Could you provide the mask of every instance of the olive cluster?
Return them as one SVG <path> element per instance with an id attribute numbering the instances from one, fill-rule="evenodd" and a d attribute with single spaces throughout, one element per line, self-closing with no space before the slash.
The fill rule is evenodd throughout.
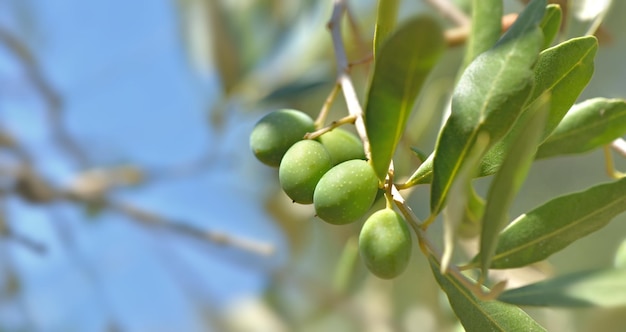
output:
<path id="1" fill-rule="evenodd" d="M 318 217 L 331 224 L 340 225 L 351 223 L 364 216 L 373 204 L 378 192 L 378 180 L 371 166 L 366 160 L 361 140 L 351 133 L 337 127 L 314 140 L 303 139 L 306 133 L 315 131 L 314 121 L 306 114 L 296 110 L 283 109 L 267 114 L 257 123 L 250 136 L 250 146 L 257 159 L 267 165 L 278 168 L 279 181 L 284 192 L 295 202 L 302 204 L 313 204 Z M 361 231 L 359 241 L 360 252 L 366 266 L 377 276 L 388 279 L 399 275 L 407 266 L 411 251 L 411 235 L 401 215 L 388 208 L 376 212 L 367 219 Z"/>

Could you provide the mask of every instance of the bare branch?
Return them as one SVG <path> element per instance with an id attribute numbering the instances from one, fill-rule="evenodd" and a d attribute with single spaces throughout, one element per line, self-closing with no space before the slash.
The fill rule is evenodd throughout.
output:
<path id="1" fill-rule="evenodd" d="M 103 204 L 112 211 L 116 211 L 129 217 L 146 225 L 159 227 L 184 235 L 216 244 L 232 247 L 264 256 L 268 256 L 274 253 L 274 247 L 268 244 L 262 243 L 252 240 L 234 236 L 224 233 L 199 229 L 186 223 L 178 221 L 171 220 L 149 211 L 141 209 L 125 203 L 108 201 Z"/>
<path id="2" fill-rule="evenodd" d="M 69 155 L 80 165 L 84 167 L 88 165 L 88 159 L 86 155 L 75 141 L 71 137 L 68 133 L 63 122 L 62 111 L 63 101 L 60 95 L 46 77 L 37 60 L 26 44 L 21 41 L 4 27 L 0 27 L 0 43 L 4 45 L 15 57 L 23 66 L 27 77 L 41 96 L 46 106 L 48 118 L 51 124 L 51 128 L 54 139 L 65 151 Z"/>
<path id="3" fill-rule="evenodd" d="M 268 244 L 219 232 L 201 229 L 184 222 L 172 220 L 150 211 L 138 208 L 126 203 L 109 200 L 106 196 L 113 186 L 106 187 L 101 191 L 77 191 L 72 188 L 66 189 L 55 188 L 32 170 L 28 165 L 24 164 L 20 169 L 14 172 L 16 177 L 13 193 L 34 204 L 47 204 L 57 201 L 69 201 L 81 204 L 92 205 L 120 213 L 143 225 L 162 228 L 172 232 L 220 245 L 230 247 L 263 256 L 268 256 L 274 253 L 274 247 Z M 25 237 L 10 233 L 12 238 L 34 249 L 39 250 L 41 246 Z"/>
<path id="4" fill-rule="evenodd" d="M 355 125 L 357 132 L 363 143 L 367 159 L 371 157 L 370 146 L 365 127 L 363 116 L 363 110 L 360 104 L 353 84 L 349 74 L 349 65 L 341 33 L 341 18 L 346 9 L 346 0 L 334 0 L 332 16 L 328 24 L 331 34 L 337 67 L 337 81 L 342 89 L 349 113 L 356 118 Z"/>

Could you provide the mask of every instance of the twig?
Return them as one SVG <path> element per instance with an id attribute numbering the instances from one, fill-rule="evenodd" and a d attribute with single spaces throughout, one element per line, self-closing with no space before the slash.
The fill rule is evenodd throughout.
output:
<path id="1" fill-rule="evenodd" d="M 314 139 L 332 130 L 345 124 L 354 123 L 356 119 L 356 117 L 352 115 L 347 116 L 333 122 L 327 126 L 310 133 L 308 133 L 303 137 L 306 139 Z"/>
<path id="2" fill-rule="evenodd" d="M 21 245 L 25 248 L 30 250 L 34 253 L 41 255 L 47 253 L 47 247 L 42 243 L 22 234 L 16 233 L 7 223 L 4 216 L 4 211 L 2 211 L 2 215 L 0 215 L 0 237 L 13 241 Z M 2 204 L 2 209 L 4 209 L 4 204 Z"/>
<path id="3" fill-rule="evenodd" d="M 53 87 L 45 76 L 37 60 L 26 44 L 25 44 L 3 27 L 0 27 L 0 43 L 4 44 L 9 51 L 22 63 L 27 77 L 41 96 L 46 106 L 49 120 L 51 124 L 51 128 L 54 139 L 65 151 L 68 155 L 72 156 L 74 160 L 84 167 L 88 165 L 88 158 L 76 142 L 71 137 L 66 130 L 63 121 L 62 113 L 63 101 L 60 95 Z"/>
<path id="4" fill-rule="evenodd" d="M 171 220 L 149 211 L 141 209 L 125 203 L 109 201 L 105 201 L 104 205 L 112 211 L 116 211 L 144 224 L 150 226 L 160 227 L 177 233 L 220 245 L 228 246 L 264 256 L 269 256 L 275 251 L 272 245 L 219 232 L 199 229 L 184 222 Z"/>
<path id="5" fill-rule="evenodd" d="M 316 129 L 323 127 L 330 109 L 330 107 L 334 101 L 336 96 L 338 92 L 341 87 L 339 84 L 335 84 L 329 95 L 326 99 L 314 123 Z"/>
<path id="6" fill-rule="evenodd" d="M 359 102 L 352 80 L 348 74 L 349 66 L 341 32 L 341 18 L 346 8 L 346 0 L 334 0 L 333 11 L 328 26 L 331 33 L 337 67 L 337 81 L 342 89 L 349 113 L 355 117 L 355 124 L 356 130 L 364 145 L 365 154 L 367 158 L 371 158 L 370 146 L 363 117 L 363 110 Z"/>
<path id="7" fill-rule="evenodd" d="M 17 177 L 13 193 L 35 204 L 45 204 L 61 200 L 65 200 L 77 203 L 97 206 L 127 215 L 132 220 L 140 222 L 145 225 L 160 227 L 176 233 L 221 245 L 228 246 L 262 256 L 272 255 L 275 249 L 272 245 L 234 236 L 224 233 L 200 229 L 183 222 L 170 220 L 150 211 L 144 210 L 125 203 L 112 201 L 106 198 L 106 191 L 102 192 L 77 191 L 70 189 L 58 189 L 49 184 L 25 163 L 18 171 L 12 172 Z M 17 240 L 35 249 L 39 248 L 34 241 L 29 241 L 26 237 L 13 237 Z"/>
<path id="8" fill-rule="evenodd" d="M 441 260 L 442 254 L 430 240 L 426 235 L 419 220 L 412 211 L 410 207 L 406 203 L 404 199 L 395 186 L 392 186 L 392 192 L 394 201 L 406 220 L 414 231 L 418 239 L 421 251 L 427 256 L 432 256 L 438 264 L 441 264 Z M 505 282 L 496 283 L 490 292 L 484 292 L 481 285 L 470 280 L 454 265 L 449 265 L 446 271 L 467 288 L 472 291 L 472 293 L 482 300 L 491 300 L 496 298 L 501 293 L 505 286 Z"/>

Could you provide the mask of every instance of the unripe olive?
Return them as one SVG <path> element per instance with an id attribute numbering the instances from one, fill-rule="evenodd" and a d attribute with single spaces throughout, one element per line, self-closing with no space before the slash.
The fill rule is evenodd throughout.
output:
<path id="1" fill-rule="evenodd" d="M 314 121 L 306 114 L 297 110 L 283 109 L 265 115 L 255 126 L 250 136 L 250 145 L 251 149 L 258 160 L 267 165 L 274 167 L 278 167 L 285 153 L 293 144 L 302 139 L 306 133 L 314 131 Z"/>
<path id="2" fill-rule="evenodd" d="M 294 144 L 285 154 L 279 167 L 279 179 L 281 186 L 287 195 L 295 202 L 305 204 L 309 204 L 313 202 L 313 196 L 316 185 L 320 179 L 332 166 L 330 155 L 322 144 L 313 140 L 303 140 Z"/>
<path id="3" fill-rule="evenodd" d="M 406 268 L 410 258 L 412 247 L 412 239 L 406 223 L 400 214 L 391 209 L 383 209 L 372 214 L 366 221 L 361 230 L 359 238 L 359 249 L 362 259 L 369 270 L 375 275 L 383 279 L 391 279 L 396 277 L 402 273 Z"/>
<path id="4" fill-rule="evenodd" d="M 324 134 L 319 137 L 319 141 L 323 144 L 330 154 L 333 164 L 336 165 L 342 162 L 354 159 L 365 159 L 365 155 L 362 142 L 357 136 L 341 128 L 337 128 Z"/>
<path id="5" fill-rule="evenodd" d="M 330 169 L 319 181 L 315 190 L 313 199 L 316 212 L 318 217 L 327 222 L 332 224 L 339 225 L 346 224 L 355 221 L 364 215 L 372 205 L 378 190 L 378 180 L 371 166 L 365 160 L 351 160 L 339 164 Z"/>

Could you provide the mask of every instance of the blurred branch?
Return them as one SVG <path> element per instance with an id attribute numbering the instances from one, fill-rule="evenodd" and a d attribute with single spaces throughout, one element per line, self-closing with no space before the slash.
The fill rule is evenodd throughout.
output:
<path id="1" fill-rule="evenodd" d="M 4 204 L 2 204 L 2 210 L 0 216 L 0 238 L 8 239 L 15 242 L 20 245 L 36 254 L 45 254 L 47 250 L 46 246 L 40 242 L 22 234 L 17 233 L 7 224 L 4 211 Z"/>
<path id="2" fill-rule="evenodd" d="M 224 233 L 200 229 L 183 222 L 171 220 L 149 211 L 138 208 L 128 204 L 119 202 L 107 201 L 104 204 L 108 209 L 119 212 L 129 217 L 146 225 L 160 227 L 169 230 L 173 232 L 216 244 L 232 247 L 260 255 L 267 256 L 272 254 L 274 250 L 272 245 L 234 236 Z"/>
<path id="3" fill-rule="evenodd" d="M 81 166 L 84 167 L 88 165 L 88 159 L 80 147 L 71 137 L 65 128 L 62 111 L 63 101 L 60 95 L 46 77 L 39 63 L 27 45 L 5 28 L 0 26 L 0 43 L 4 45 L 15 57 L 22 65 L 28 79 L 33 85 L 42 98 L 46 107 L 47 113 L 51 126 L 53 138 L 65 151 L 69 155 Z"/>
<path id="4" fill-rule="evenodd" d="M 234 248 L 259 255 L 266 256 L 273 254 L 274 249 L 272 245 L 220 232 L 201 229 L 180 221 L 171 220 L 162 216 L 157 213 L 136 207 L 130 204 L 111 200 L 106 196 L 112 189 L 125 185 L 132 184 L 141 173 L 136 168 L 107 170 L 103 169 L 89 170 L 77 176 L 74 182 L 66 188 L 55 188 L 36 172 L 29 163 L 28 154 L 11 139 L 13 143 L 10 148 L 18 157 L 23 156 L 27 158 L 21 161 L 21 165 L 7 175 L 14 178 L 13 188 L 6 193 L 11 192 L 34 204 L 44 204 L 64 200 L 120 213 L 144 225 L 163 228 L 175 233 L 198 239 L 203 241 Z M 5 133 L 8 141 L 9 136 Z"/>

